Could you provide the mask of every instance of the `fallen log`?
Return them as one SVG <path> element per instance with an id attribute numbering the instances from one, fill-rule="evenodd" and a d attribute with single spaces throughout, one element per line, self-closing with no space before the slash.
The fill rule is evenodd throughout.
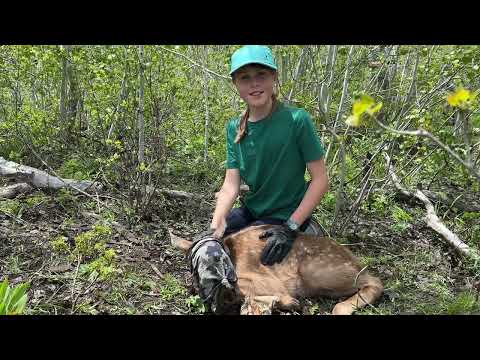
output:
<path id="1" fill-rule="evenodd" d="M 417 189 L 413 195 L 420 200 L 424 202 L 427 210 L 427 214 L 425 218 L 427 225 L 441 235 L 453 246 L 455 250 L 463 255 L 469 256 L 476 251 L 471 248 L 461 240 L 458 236 L 445 226 L 442 222 L 438 217 L 436 213 L 433 205 L 431 202 L 423 192 Z"/>
<path id="2" fill-rule="evenodd" d="M 27 183 L 35 188 L 45 189 L 45 188 L 57 190 L 63 188 L 71 188 L 71 189 L 84 191 L 91 190 L 99 190 L 102 185 L 86 180 L 65 179 L 51 175 L 45 171 L 6 160 L 0 156 L 0 176 L 3 176 L 16 179 L 17 181 L 21 181 Z"/>
<path id="3" fill-rule="evenodd" d="M 420 200 L 424 203 L 427 210 L 427 213 L 424 219 L 427 225 L 441 235 L 446 240 L 448 244 L 452 245 L 455 251 L 460 255 L 469 257 L 475 259 L 479 259 L 480 255 L 476 250 L 471 248 L 466 244 L 454 233 L 443 224 L 436 214 L 433 204 L 423 192 L 418 189 L 413 193 L 405 188 L 403 187 L 394 171 L 388 154 L 384 153 L 384 156 L 386 160 L 389 174 L 395 186 L 403 195 L 416 198 Z"/>
<path id="4" fill-rule="evenodd" d="M 25 183 L 17 183 L 19 184 L 15 184 L 1 188 L 0 189 L 0 198 L 12 199 L 21 194 L 24 194 L 29 192 L 33 190 L 33 189 L 29 184 Z"/>

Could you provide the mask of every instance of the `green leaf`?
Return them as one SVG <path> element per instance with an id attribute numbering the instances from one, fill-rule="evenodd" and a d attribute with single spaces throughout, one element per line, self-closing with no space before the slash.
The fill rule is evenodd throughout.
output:
<path id="1" fill-rule="evenodd" d="M 26 292 L 30 286 L 30 284 L 28 283 L 23 283 L 14 288 L 10 297 L 10 306 L 13 310 L 15 307 L 17 302 L 24 296 L 26 296 Z"/>
<path id="2" fill-rule="evenodd" d="M 27 296 L 25 293 L 12 307 L 11 312 L 12 316 L 14 313 L 15 315 L 22 314 L 26 306 L 27 300 Z"/>
<path id="3" fill-rule="evenodd" d="M 5 280 L 1 283 L 0 288 L 0 303 L 3 303 L 6 298 L 5 294 L 6 294 L 8 287 L 8 280 L 6 277 Z"/>
<path id="4" fill-rule="evenodd" d="M 6 312 L 8 315 L 8 312 L 10 304 L 11 297 L 10 295 L 11 291 L 10 287 L 7 287 L 7 289 L 1 302 L 4 307 L 5 314 Z"/>

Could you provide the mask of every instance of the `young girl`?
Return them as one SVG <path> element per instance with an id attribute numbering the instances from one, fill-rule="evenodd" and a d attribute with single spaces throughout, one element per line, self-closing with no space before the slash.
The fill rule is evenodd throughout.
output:
<path id="1" fill-rule="evenodd" d="M 241 98 L 248 105 L 245 113 L 240 117 L 232 119 L 227 125 L 227 168 L 224 183 L 218 194 L 216 207 L 210 227 L 215 237 L 220 238 L 251 225 L 270 224 L 282 225 L 262 235 L 269 238 L 261 258 L 263 265 L 270 265 L 281 261 L 288 253 L 299 231 L 305 231 L 309 225 L 312 212 L 319 203 L 329 186 L 328 179 L 323 157 L 325 152 L 316 132 L 310 116 L 305 110 L 283 104 L 277 100 L 273 87 L 277 81 L 277 66 L 270 49 L 265 46 L 249 45 L 239 49 L 232 54 L 230 76 Z M 245 197 L 243 207 L 232 209 L 239 193 L 241 179 L 248 185 L 250 190 Z M 307 167 L 312 180 L 307 184 L 304 176 Z"/>

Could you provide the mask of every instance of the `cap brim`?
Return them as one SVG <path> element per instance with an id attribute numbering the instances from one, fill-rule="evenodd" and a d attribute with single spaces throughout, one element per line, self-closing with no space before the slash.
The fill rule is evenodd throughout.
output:
<path id="1" fill-rule="evenodd" d="M 257 61 L 253 62 L 249 61 L 242 63 L 235 68 L 236 69 L 231 70 L 229 74 L 231 75 L 235 72 L 239 70 L 241 68 L 247 65 L 258 64 L 267 67 L 276 71 L 278 67 L 274 67 L 270 64 L 265 62 Z"/>

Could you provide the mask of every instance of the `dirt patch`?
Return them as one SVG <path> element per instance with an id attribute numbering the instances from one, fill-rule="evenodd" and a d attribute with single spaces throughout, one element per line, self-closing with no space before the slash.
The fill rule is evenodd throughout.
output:
<path id="1" fill-rule="evenodd" d="M 102 209 L 98 210 L 90 199 L 79 196 L 74 198 L 51 196 L 35 193 L 17 200 L 24 208 L 20 215 L 13 217 L 0 212 L 0 272 L 14 284 L 25 281 L 31 282 L 26 314 L 201 314 L 205 310 L 193 292 L 191 278 L 184 254 L 171 246 L 167 228 L 179 237 L 190 238 L 207 227 L 212 208 L 208 200 L 204 203 L 166 199 L 149 221 L 129 229 L 121 219 L 111 217 Z M 400 231 L 391 220 L 359 213 L 349 224 L 339 242 L 350 248 L 373 273 L 381 278 L 385 285 L 385 293 L 376 306 L 363 309 L 359 314 L 378 314 L 478 312 L 478 279 L 439 237 L 419 219 L 414 219 Z M 92 231 L 101 222 L 111 230 L 104 248 L 114 250 L 116 255 L 111 276 L 103 279 L 87 271 L 93 260 L 85 259 L 80 263 L 66 253 L 62 254 L 55 250 L 52 241 L 61 237 L 71 250 L 78 236 Z M 301 314 L 329 314 L 337 300 L 328 299 L 304 299 Z M 36 201 L 27 200 L 37 196 Z"/>

